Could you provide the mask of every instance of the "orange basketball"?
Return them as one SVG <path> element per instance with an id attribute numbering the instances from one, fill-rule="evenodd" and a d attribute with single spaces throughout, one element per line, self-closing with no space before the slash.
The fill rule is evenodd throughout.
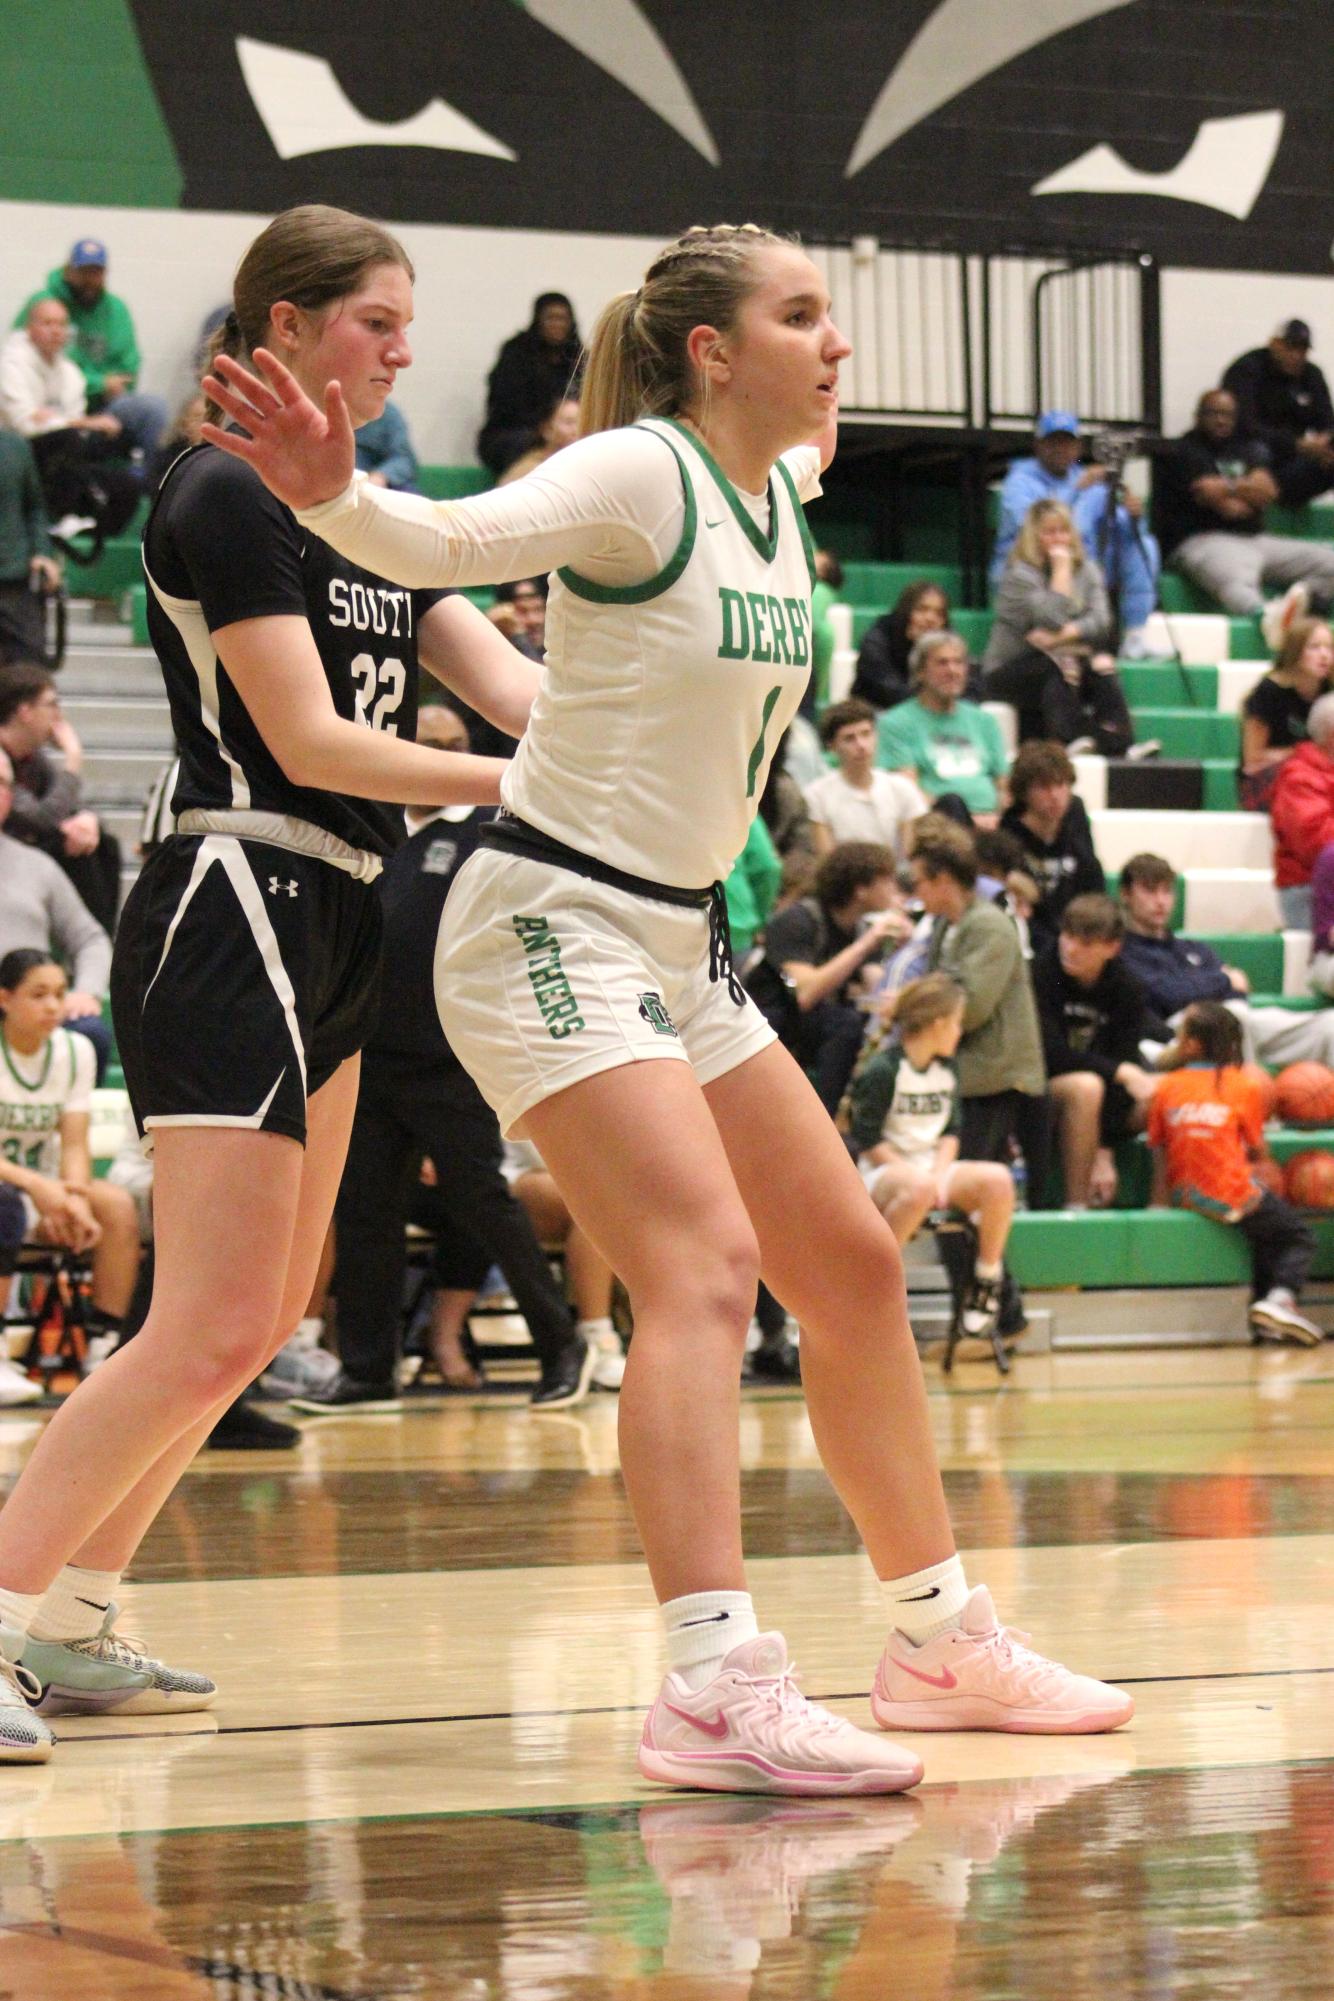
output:
<path id="1" fill-rule="evenodd" d="M 1283 1164 L 1267 1153 L 1252 1163 L 1252 1173 L 1254 1178 L 1263 1188 L 1280 1198 L 1288 1192 Z"/>
<path id="2" fill-rule="evenodd" d="M 1289 1200 L 1301 1207 L 1326 1210 L 1334 1209 L 1334 1155 L 1323 1151 L 1311 1150 L 1292 1155 L 1287 1164 L 1286 1187 Z"/>
<path id="3" fill-rule="evenodd" d="M 1302 1125 L 1325 1125 L 1334 1123 L 1334 1072 L 1324 1065 L 1313 1061 L 1304 1061 L 1286 1066 L 1275 1079 L 1275 1096 L 1279 1115 L 1287 1123 Z"/>
<path id="4" fill-rule="evenodd" d="M 1275 1083 L 1269 1072 L 1257 1064 L 1247 1063 L 1240 1066 L 1241 1073 L 1256 1090 L 1261 1100 L 1262 1116 L 1266 1121 L 1273 1117 L 1275 1104 Z"/>

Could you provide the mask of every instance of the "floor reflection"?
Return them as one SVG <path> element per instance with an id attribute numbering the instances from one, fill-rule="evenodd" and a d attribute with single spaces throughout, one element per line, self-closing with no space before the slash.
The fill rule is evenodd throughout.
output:
<path id="1" fill-rule="evenodd" d="M 289 1996 L 295 2001 L 389 2001 L 389 1996 L 512 2001 L 874 2001 L 1090 1995 L 1229 1997 L 1262 1993 L 1272 2001 L 1327 1997 L 1334 1904 L 1334 1794 L 1327 1767 L 1300 1765 L 1176 1774 L 1068 1774 L 1028 1781 L 935 1787 L 907 1799 L 805 1803 L 669 1794 L 643 1805 L 564 1813 L 325 1823 L 117 1840 L 0 1841 L 0 1993 L 21 2000 Z M 14 1775 L 29 1794 L 44 1779 Z"/>

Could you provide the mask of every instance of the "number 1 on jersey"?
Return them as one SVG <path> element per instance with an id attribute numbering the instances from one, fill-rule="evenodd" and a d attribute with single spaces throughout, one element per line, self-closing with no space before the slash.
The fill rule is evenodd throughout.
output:
<path id="1" fill-rule="evenodd" d="M 760 730 L 750 756 L 747 775 L 748 779 L 746 797 L 751 798 L 755 795 L 757 777 L 764 760 L 766 731 L 781 690 L 781 685 L 776 685 L 767 692 L 764 702 Z"/>

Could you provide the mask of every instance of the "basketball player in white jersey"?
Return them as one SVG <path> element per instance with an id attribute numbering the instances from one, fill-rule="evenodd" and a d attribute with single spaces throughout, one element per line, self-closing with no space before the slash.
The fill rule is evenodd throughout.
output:
<path id="1" fill-rule="evenodd" d="M 384 853 L 403 837 L 402 805 L 495 802 L 501 761 L 438 753 L 413 743 L 419 659 L 504 730 L 521 734 L 539 674 L 463 598 L 406 590 L 342 558 L 297 525 L 249 469 L 207 445 L 183 454 L 166 473 L 144 535 L 150 630 L 163 669 L 181 761 L 173 799 L 176 829 L 147 862 L 122 915 L 112 973 L 113 1017 L 135 1118 L 154 1145 L 155 1290 L 140 1335 L 108 1358 L 53 1417 L 0 1516 L 0 1761 L 44 1761 L 52 1748 L 44 1714 L 154 1712 L 208 1707 L 217 1692 L 209 1677 L 163 1666 L 115 1633 L 117 1584 L 136 1546 L 217 1417 L 292 1332 L 308 1300 L 341 1173 L 357 1090 L 360 1045 L 376 1010 L 380 915 L 374 883 Z M 221 340 L 232 354 L 276 346 L 314 396 L 340 379 L 354 424 L 379 416 L 409 351 L 413 272 L 402 246 L 380 226 L 333 208 L 303 207 L 276 218 L 245 253 Z"/>
<path id="2" fill-rule="evenodd" d="M 547 669 L 525 739 L 501 786 L 506 811 L 460 875 L 441 926 L 436 989 L 448 1035 L 507 1128 L 535 1142 L 581 1226 L 629 1287 L 636 1327 L 619 1412 L 622 1468 L 665 1620 L 669 1671 L 644 1728 L 639 1769 L 653 1780 L 727 1790 L 808 1794 L 902 1790 L 922 1777 L 918 1757 L 807 1702 L 796 1687 L 780 1635 L 760 1633 L 741 1564 L 737 1377 L 758 1274 L 800 1319 L 806 1400 L 823 1459 L 882 1579 L 891 1631 L 875 1678 L 872 1712 L 882 1727 L 1081 1732 L 1114 1728 L 1133 1713 L 1130 1697 L 1036 1656 L 999 1625 L 985 1587 L 970 1591 L 951 1538 L 896 1246 L 809 1085 L 732 977 L 716 887 L 742 846 L 778 740 L 809 673 L 809 548 L 801 513 L 835 447 L 838 367 L 847 354 L 818 271 L 795 245 L 749 227 L 692 231 L 659 255 L 641 287 L 606 308 L 589 351 L 580 441 L 505 490 L 448 506 L 372 488 L 353 475 L 352 436 L 335 386 L 317 408 L 272 356 L 256 355 L 263 382 L 221 362 L 210 391 L 247 434 L 209 432 L 345 556 L 412 585 L 511 580 L 551 566 Z"/>

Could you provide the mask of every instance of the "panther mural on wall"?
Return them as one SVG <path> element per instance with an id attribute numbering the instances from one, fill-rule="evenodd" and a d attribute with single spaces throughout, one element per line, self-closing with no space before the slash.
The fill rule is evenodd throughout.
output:
<path id="1" fill-rule="evenodd" d="M 363 0 L 212 0 L 183 23 L 178 0 L 130 0 L 130 11 L 180 163 L 186 206 L 259 212 L 317 196 L 405 220 L 660 235 L 709 216 L 752 216 L 820 238 L 854 234 L 973 247 L 1143 245 L 1166 263 L 1327 271 L 1334 228 L 1330 116 L 1316 51 L 1324 46 L 1326 0 L 874 0 L 843 9 L 810 0 L 438 0 L 402 0 L 394 10 L 367 9 Z"/>

